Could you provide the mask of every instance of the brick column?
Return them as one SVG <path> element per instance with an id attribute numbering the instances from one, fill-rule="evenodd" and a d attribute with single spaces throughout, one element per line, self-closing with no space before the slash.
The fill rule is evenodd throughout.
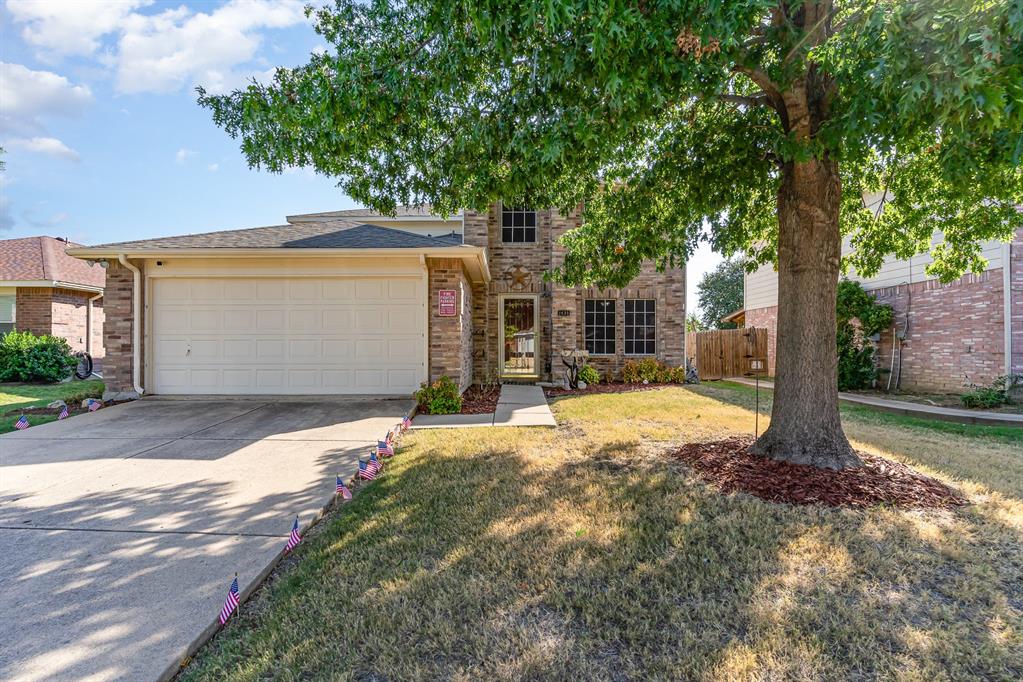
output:
<path id="1" fill-rule="evenodd" d="M 433 381 L 442 376 L 448 376 L 463 390 L 472 383 L 473 371 L 473 291 L 459 259 L 428 259 L 430 320 L 429 331 L 429 380 Z M 454 290 L 456 294 L 456 316 L 443 318 L 439 313 L 438 302 L 439 291 L 445 289 Z"/>
<path id="2" fill-rule="evenodd" d="M 105 384 L 105 398 L 123 399 L 137 396 L 134 391 L 132 374 L 133 368 L 132 344 L 133 340 L 133 273 L 113 259 L 107 269 L 105 294 L 103 299 L 105 318 L 103 327 L 105 355 L 103 366 L 103 373 Z M 133 262 L 134 265 L 144 271 L 143 262 Z M 144 377 L 144 363 L 142 367 Z"/>

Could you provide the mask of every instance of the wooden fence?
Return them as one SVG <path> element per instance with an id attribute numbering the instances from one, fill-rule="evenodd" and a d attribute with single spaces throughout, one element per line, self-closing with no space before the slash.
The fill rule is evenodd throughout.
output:
<path id="1" fill-rule="evenodd" d="M 747 375 L 751 371 L 752 361 L 760 360 L 766 373 L 768 341 L 767 328 L 746 328 L 690 332 L 686 334 L 687 356 L 694 361 L 701 380 L 714 380 Z"/>

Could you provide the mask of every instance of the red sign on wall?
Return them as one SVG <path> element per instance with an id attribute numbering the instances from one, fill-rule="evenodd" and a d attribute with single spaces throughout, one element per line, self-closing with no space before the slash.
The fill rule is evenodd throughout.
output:
<path id="1" fill-rule="evenodd" d="M 438 290 L 438 312 L 439 316 L 446 317 L 457 315 L 456 290 Z"/>

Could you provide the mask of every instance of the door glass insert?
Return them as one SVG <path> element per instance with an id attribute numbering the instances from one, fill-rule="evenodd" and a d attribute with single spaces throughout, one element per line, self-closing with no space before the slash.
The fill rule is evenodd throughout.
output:
<path id="1" fill-rule="evenodd" d="M 508 298 L 503 301 L 503 317 L 502 321 L 504 332 L 502 370 L 503 374 L 517 374 L 536 375 L 536 359 L 535 298 Z"/>

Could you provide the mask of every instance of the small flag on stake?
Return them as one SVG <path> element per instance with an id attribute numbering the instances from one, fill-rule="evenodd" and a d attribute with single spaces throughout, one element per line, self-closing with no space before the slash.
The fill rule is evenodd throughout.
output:
<path id="1" fill-rule="evenodd" d="M 58 420 L 62 420 L 68 417 L 69 413 L 67 405 L 64 405 L 60 412 L 58 416 Z"/>
<path id="2" fill-rule="evenodd" d="M 393 443 L 395 440 L 396 434 L 393 430 L 389 430 L 386 435 L 384 440 L 388 443 Z"/>
<path id="3" fill-rule="evenodd" d="M 102 401 L 92 400 L 89 402 L 88 411 L 90 412 L 94 412 L 101 408 L 103 404 L 102 405 Z"/>
<path id="4" fill-rule="evenodd" d="M 371 453 L 367 465 L 368 468 L 373 468 L 376 475 L 383 469 L 383 462 L 377 458 L 376 453 Z"/>
<path id="5" fill-rule="evenodd" d="M 388 441 L 378 441 L 377 452 L 375 453 L 382 457 L 388 457 L 393 456 L 394 452 L 392 445 Z"/>
<path id="6" fill-rule="evenodd" d="M 295 548 L 300 542 L 302 538 L 299 533 L 299 526 L 298 519 L 296 516 L 288 541 L 286 545 L 285 552 L 289 552 Z"/>
<path id="7" fill-rule="evenodd" d="M 347 501 L 352 499 L 352 493 L 350 489 L 346 486 L 342 480 L 339 475 L 336 475 L 336 494 L 340 495 L 342 499 Z"/>
<path id="8" fill-rule="evenodd" d="M 405 416 L 402 421 L 402 430 L 405 431 L 409 430 L 411 427 L 411 419 L 407 416 Z"/>
<path id="9" fill-rule="evenodd" d="M 15 428 L 19 430 L 23 430 L 29 428 L 30 424 L 25 415 L 23 415 L 15 422 Z"/>
<path id="10" fill-rule="evenodd" d="M 236 573 L 234 579 L 231 585 L 223 607 L 219 615 L 219 621 L 221 625 L 224 625 L 239 605 L 239 587 L 237 575 Z"/>
<path id="11" fill-rule="evenodd" d="M 359 460 L 359 468 L 356 476 L 360 479 L 367 480 L 374 480 L 376 476 L 376 469 L 371 470 L 366 462 L 362 460 Z"/>

